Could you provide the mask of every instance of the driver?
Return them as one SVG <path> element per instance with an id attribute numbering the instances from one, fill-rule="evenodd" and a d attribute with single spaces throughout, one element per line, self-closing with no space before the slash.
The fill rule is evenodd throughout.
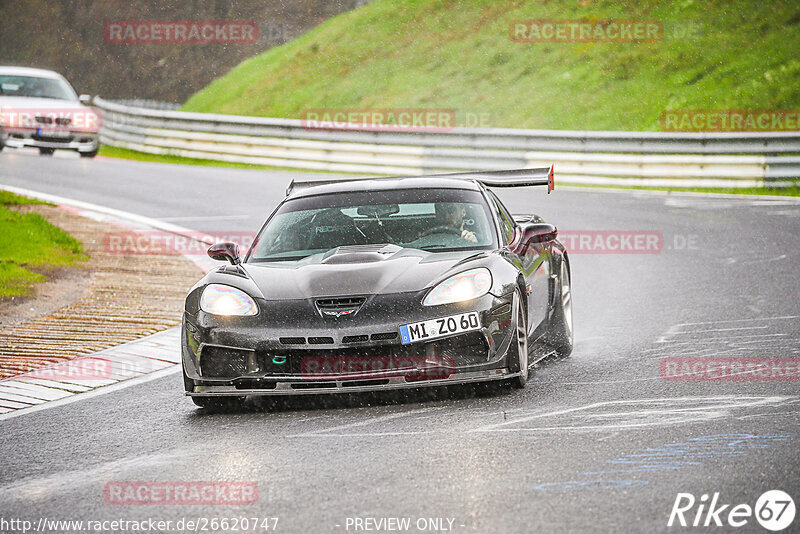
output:
<path id="1" fill-rule="evenodd" d="M 477 238 L 474 232 L 463 229 L 463 221 L 466 214 L 466 209 L 461 205 L 457 203 L 435 203 L 435 214 L 436 226 L 449 226 L 459 231 L 462 238 L 473 243 L 477 243 Z"/>

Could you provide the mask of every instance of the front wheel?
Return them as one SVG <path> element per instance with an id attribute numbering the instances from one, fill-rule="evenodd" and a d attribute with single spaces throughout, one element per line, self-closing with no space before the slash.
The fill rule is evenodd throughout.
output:
<path id="1" fill-rule="evenodd" d="M 81 158 L 93 158 L 98 154 L 98 150 L 92 150 L 94 151 L 86 152 L 79 152 Z"/>
<path id="2" fill-rule="evenodd" d="M 47 156 L 52 156 L 55 150 L 56 149 L 50 148 L 39 148 L 39 151 L 40 155 Z"/>
<path id="3" fill-rule="evenodd" d="M 521 389 L 526 386 L 529 376 L 527 325 L 526 317 L 520 290 L 516 288 L 513 302 L 514 332 L 514 336 L 508 350 L 508 367 L 510 372 L 520 374 L 509 380 L 513 388 Z"/>

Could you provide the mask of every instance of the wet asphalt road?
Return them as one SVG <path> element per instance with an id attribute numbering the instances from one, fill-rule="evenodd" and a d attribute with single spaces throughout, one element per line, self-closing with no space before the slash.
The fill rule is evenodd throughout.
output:
<path id="1" fill-rule="evenodd" d="M 662 360 L 667 357 L 800 358 L 800 203 L 791 200 L 741 199 L 559 189 L 549 196 L 536 189 L 497 191 L 514 213 L 537 212 L 566 233 L 592 230 L 660 233 L 660 250 L 637 254 L 572 251 L 576 346 L 571 358 L 540 363 L 524 391 L 495 388 L 447 388 L 411 394 L 289 400 L 268 403 L 237 414 L 205 414 L 184 397 L 179 374 L 0 422 L 0 519 L 61 520 L 171 520 L 173 532 L 177 521 L 219 518 L 278 518 L 277 532 L 377 532 L 375 521 L 408 517 L 410 532 L 645 532 L 702 530 L 666 526 L 678 493 L 718 495 L 719 504 L 753 504 L 765 490 L 779 489 L 800 500 L 800 381 L 755 378 L 732 381 L 675 381 L 662 378 Z M 280 199 L 292 173 L 184 167 L 107 160 L 83 161 L 4 152 L 0 157 L 0 182 L 129 211 L 205 231 L 254 232 Z M 243 506 L 115 505 L 104 501 L 104 486 L 117 481 L 249 481 L 258 484 L 258 502 Z M 766 532 L 752 516 L 739 531 Z M 698 505 L 684 514 L 691 525 Z M 800 531 L 799 517 L 787 531 Z M 737 530 L 726 523 L 716 532 Z"/>

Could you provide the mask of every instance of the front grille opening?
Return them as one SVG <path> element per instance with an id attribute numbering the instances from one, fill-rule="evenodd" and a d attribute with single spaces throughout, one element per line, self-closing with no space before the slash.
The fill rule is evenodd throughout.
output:
<path id="1" fill-rule="evenodd" d="M 479 332 L 472 332 L 443 340 L 433 342 L 436 354 L 441 358 L 445 358 L 453 361 L 458 365 L 469 365 L 482 363 L 486 361 L 488 357 L 488 346 L 484 336 Z"/>
<path id="2" fill-rule="evenodd" d="M 275 381 L 268 381 L 257 379 L 242 379 L 237 381 L 235 385 L 236 389 L 275 389 L 277 384 Z"/>
<path id="3" fill-rule="evenodd" d="M 321 310 L 339 310 L 356 308 L 361 306 L 365 301 L 367 297 L 344 297 L 342 298 L 335 298 L 317 299 L 316 302 L 317 307 Z"/>
<path id="4" fill-rule="evenodd" d="M 233 378 L 248 374 L 248 367 L 247 363 L 248 357 L 252 353 L 249 351 L 226 347 L 210 346 L 204 346 L 200 355 L 200 369 L 202 377 L 227 378 Z"/>
<path id="5" fill-rule="evenodd" d="M 381 379 L 379 380 L 368 380 L 350 381 L 342 382 L 342 387 L 347 387 L 370 386 L 374 386 L 387 385 L 390 381 L 387 379 Z"/>
<path id="6" fill-rule="evenodd" d="M 369 335 L 353 335 L 351 336 L 344 336 L 342 339 L 342 343 L 354 343 L 365 342 L 369 341 Z"/>
<path id="7" fill-rule="evenodd" d="M 332 388 L 336 388 L 336 382 L 318 382 L 316 383 L 295 383 L 291 384 L 291 389 L 317 389 Z"/>
<path id="8" fill-rule="evenodd" d="M 304 337 L 280 337 L 279 342 L 284 345 L 298 345 L 305 344 L 306 342 Z"/>
<path id="9" fill-rule="evenodd" d="M 308 339 L 308 343 L 311 344 L 333 344 L 334 342 L 333 338 L 331 337 L 309 337 Z"/>
<path id="10" fill-rule="evenodd" d="M 56 137 L 44 135 L 32 134 L 32 139 L 45 142 L 62 143 L 70 143 L 73 139 L 72 135 L 61 137 L 56 136 Z"/>
<path id="11" fill-rule="evenodd" d="M 398 334 L 397 332 L 388 332 L 384 333 L 373 334 L 370 339 L 373 341 L 377 341 L 392 340 L 397 338 Z"/>

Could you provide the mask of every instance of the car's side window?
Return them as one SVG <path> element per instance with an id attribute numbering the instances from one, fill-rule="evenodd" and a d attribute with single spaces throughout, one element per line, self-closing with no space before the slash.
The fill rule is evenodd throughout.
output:
<path id="1" fill-rule="evenodd" d="M 495 210 L 498 216 L 498 220 L 500 221 L 503 235 L 504 244 L 507 244 L 513 241 L 515 229 L 515 224 L 513 219 L 506 209 L 497 197 L 492 191 L 489 191 L 493 201 Z"/>

